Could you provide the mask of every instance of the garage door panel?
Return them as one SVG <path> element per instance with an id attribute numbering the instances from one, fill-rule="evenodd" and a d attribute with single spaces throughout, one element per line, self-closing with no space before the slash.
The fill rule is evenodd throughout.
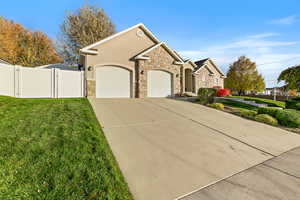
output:
<path id="1" fill-rule="evenodd" d="M 172 95 L 171 84 L 172 80 L 171 79 L 171 74 L 167 72 L 156 70 L 150 70 L 152 71 L 148 71 L 148 97 L 167 97 Z"/>
<path id="2" fill-rule="evenodd" d="M 96 69 L 96 97 L 99 98 L 130 98 L 131 96 L 131 73 L 130 71 L 120 67 L 108 66 L 104 67 L 100 67 Z"/>

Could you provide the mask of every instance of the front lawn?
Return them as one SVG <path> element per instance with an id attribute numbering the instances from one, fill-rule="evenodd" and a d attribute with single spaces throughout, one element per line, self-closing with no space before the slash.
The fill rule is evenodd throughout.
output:
<path id="1" fill-rule="evenodd" d="M 274 107 L 278 107 L 285 108 L 285 102 L 272 100 L 270 99 L 266 99 L 253 97 L 241 96 L 231 96 L 234 98 L 238 98 L 251 101 L 254 101 L 259 104 L 267 104 L 269 106 Z"/>
<path id="2" fill-rule="evenodd" d="M 0 199 L 52 200 L 70 200 L 81 199 L 92 200 L 96 199 L 115 200 L 131 200 L 132 198 L 127 186 L 109 147 L 104 135 L 101 130 L 87 99 L 19 99 L 4 97 L 0 97 Z"/>

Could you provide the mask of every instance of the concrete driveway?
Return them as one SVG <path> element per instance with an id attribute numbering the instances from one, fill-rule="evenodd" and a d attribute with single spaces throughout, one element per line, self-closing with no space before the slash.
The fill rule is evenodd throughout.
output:
<path id="1" fill-rule="evenodd" d="M 168 99 L 89 99 L 98 118 L 114 154 L 136 200 L 169 200 L 176 199 L 232 176 L 240 172 L 276 157 L 283 153 L 300 146 L 300 136 L 286 131 L 263 124 L 243 119 L 233 115 L 192 103 Z"/>

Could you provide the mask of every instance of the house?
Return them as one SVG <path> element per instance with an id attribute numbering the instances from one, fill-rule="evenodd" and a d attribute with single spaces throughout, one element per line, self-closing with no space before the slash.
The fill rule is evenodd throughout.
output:
<path id="1" fill-rule="evenodd" d="M 35 67 L 37 69 L 54 69 L 65 70 L 74 71 L 78 71 L 78 68 L 77 67 L 73 67 L 66 65 L 62 63 L 55 63 L 57 64 L 52 64 L 46 65 Z"/>
<path id="2" fill-rule="evenodd" d="M 0 59 L 0 64 L 11 65 L 11 64 L 6 61 L 2 59 Z"/>
<path id="3" fill-rule="evenodd" d="M 138 24 L 134 26 L 81 49 L 80 63 L 85 69 L 87 96 L 91 97 L 104 98 L 124 97 L 131 98 L 160 97 L 179 96 L 187 92 L 197 93 L 198 88 L 203 87 L 223 86 L 224 75 L 211 59 L 206 59 L 205 61 L 196 63 L 190 60 L 184 60 L 177 52 L 173 50 L 165 43 L 158 40 L 153 33 L 142 24 Z"/>
<path id="4" fill-rule="evenodd" d="M 262 92 L 258 93 L 258 94 L 267 95 L 273 95 L 284 96 L 288 96 L 288 92 L 284 86 L 280 87 L 267 88 Z"/>
<path id="5" fill-rule="evenodd" d="M 215 87 L 222 88 L 224 87 L 224 80 L 226 77 L 224 74 L 216 64 L 209 58 L 205 58 L 207 59 L 200 60 L 195 62 L 195 63 L 197 66 L 194 71 L 196 79 L 195 82 L 196 87 L 196 91 L 200 88 L 211 88 Z"/>

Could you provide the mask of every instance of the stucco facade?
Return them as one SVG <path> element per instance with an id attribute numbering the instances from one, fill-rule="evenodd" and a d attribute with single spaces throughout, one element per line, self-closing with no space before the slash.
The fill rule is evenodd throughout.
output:
<path id="1" fill-rule="evenodd" d="M 206 75 L 206 71 L 203 69 L 199 70 L 198 74 L 194 73 L 197 66 L 191 61 L 185 61 L 175 52 L 169 48 L 166 44 L 161 42 L 143 25 L 139 24 L 111 37 L 82 49 L 81 52 L 80 63 L 85 67 L 86 85 L 87 96 L 96 97 L 97 81 L 96 72 L 98 68 L 110 66 L 113 67 L 117 67 L 128 70 L 130 73 L 130 77 L 131 97 L 134 98 L 146 98 L 148 93 L 147 77 L 150 70 L 159 70 L 169 73 L 171 77 L 171 96 L 179 96 L 183 94 L 187 91 L 196 93 L 199 87 L 206 86 L 201 81 L 202 73 L 209 78 L 205 79 L 209 82 L 209 87 L 215 86 L 212 84 L 213 79 L 210 75 Z"/>

